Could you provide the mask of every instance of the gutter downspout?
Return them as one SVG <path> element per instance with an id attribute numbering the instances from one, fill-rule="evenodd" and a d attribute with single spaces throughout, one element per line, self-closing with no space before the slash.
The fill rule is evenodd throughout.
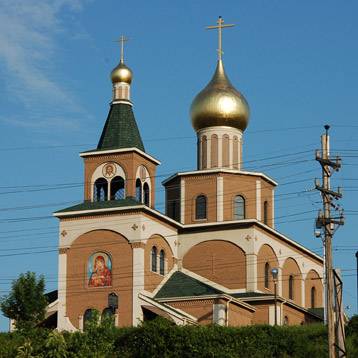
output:
<path id="1" fill-rule="evenodd" d="M 280 324 L 282 327 L 283 323 L 283 305 L 288 301 L 286 300 L 285 300 L 281 302 L 280 309 Z"/>
<path id="2" fill-rule="evenodd" d="M 230 326 L 229 325 L 229 305 L 231 301 L 232 303 L 233 297 L 232 297 L 227 301 L 226 306 L 226 327 Z"/>

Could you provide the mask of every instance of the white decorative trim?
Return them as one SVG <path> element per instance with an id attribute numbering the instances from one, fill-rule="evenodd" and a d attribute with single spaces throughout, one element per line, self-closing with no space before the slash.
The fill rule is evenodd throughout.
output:
<path id="1" fill-rule="evenodd" d="M 261 182 L 260 180 L 256 180 L 256 216 L 257 220 L 261 221 Z"/>
<path id="2" fill-rule="evenodd" d="M 168 303 L 172 302 L 183 301 L 183 302 L 188 301 L 202 300 L 209 299 L 226 299 L 237 304 L 249 309 L 253 312 L 257 310 L 252 306 L 241 299 L 235 298 L 229 294 L 224 293 L 221 293 L 217 294 L 212 294 L 196 296 L 188 296 L 182 297 L 184 296 L 165 298 L 156 298 L 156 301 L 161 302 L 168 302 Z M 239 291 L 234 291 L 237 292 Z"/>
<path id="3" fill-rule="evenodd" d="M 185 182 L 182 177 L 180 180 L 180 221 L 183 225 L 185 222 Z"/>
<path id="4" fill-rule="evenodd" d="M 68 330 L 68 326 L 66 318 L 66 305 L 67 283 L 67 253 L 60 253 L 58 260 L 58 321 L 57 326 L 58 330 Z"/>
<path id="5" fill-rule="evenodd" d="M 139 293 L 144 290 L 144 248 L 140 247 L 135 247 L 132 249 L 133 261 L 133 301 L 132 322 L 133 326 L 137 326 L 139 324 L 143 321 L 143 315 L 138 297 Z"/>
<path id="6" fill-rule="evenodd" d="M 224 304 L 213 304 L 213 318 L 212 323 L 215 324 L 222 326 L 224 326 L 226 322 L 226 305 Z"/>
<path id="7" fill-rule="evenodd" d="M 275 307 L 274 305 L 270 305 L 269 308 L 269 325 L 272 325 L 272 327 L 275 323 Z M 276 304 L 278 305 L 276 306 L 277 318 L 277 324 L 280 325 L 281 325 L 282 320 L 281 317 L 281 305 Z"/>
<path id="8" fill-rule="evenodd" d="M 133 106 L 133 104 L 130 100 L 126 100 L 122 99 L 123 100 L 114 100 L 109 104 L 127 104 L 131 106 Z"/>
<path id="9" fill-rule="evenodd" d="M 217 133 L 218 139 L 218 167 L 221 168 L 222 166 L 222 133 Z"/>
<path id="10" fill-rule="evenodd" d="M 139 179 L 141 183 L 141 202 L 144 203 L 144 186 L 145 182 L 148 186 L 149 188 L 149 201 L 148 206 L 151 206 L 152 204 L 151 199 L 152 189 L 150 175 L 148 170 L 145 165 L 139 165 L 136 172 L 136 177 L 135 184 L 138 178 Z M 145 172 L 145 180 L 142 180 L 141 173 L 141 169 L 143 168 Z"/>
<path id="11" fill-rule="evenodd" d="M 97 156 L 111 154 L 117 154 L 134 151 L 158 165 L 162 163 L 161 162 L 139 149 L 135 147 L 131 147 L 131 148 L 118 149 L 108 150 L 104 150 L 87 152 L 83 152 L 79 154 L 81 158 L 82 157 Z"/>
<path id="12" fill-rule="evenodd" d="M 240 226 L 243 224 L 255 224 L 260 227 L 265 229 L 274 235 L 280 238 L 287 243 L 298 249 L 299 249 L 308 254 L 314 257 L 319 261 L 323 262 L 323 258 L 295 241 L 289 238 L 272 228 L 255 219 L 246 219 L 242 220 L 239 220 L 219 222 L 203 223 L 181 225 L 182 228 L 189 228 L 187 229 L 199 227 L 222 226 L 230 225 L 234 224 Z M 219 227 L 218 230 L 222 230 Z"/>
<path id="13" fill-rule="evenodd" d="M 275 194 L 274 189 L 272 189 L 272 193 L 271 208 L 271 218 L 272 228 L 275 228 Z"/>
<path id="14" fill-rule="evenodd" d="M 182 310 L 160 302 L 160 300 L 156 300 L 148 296 L 143 293 L 139 293 L 138 298 L 162 310 L 170 315 L 174 320 L 177 325 L 179 320 L 181 324 L 187 324 L 186 320 L 192 321 L 190 322 L 193 323 L 197 322 L 197 318 L 189 314 Z"/>
<path id="15" fill-rule="evenodd" d="M 223 222 L 223 206 L 224 194 L 224 190 L 223 186 L 224 184 L 223 177 L 219 176 L 217 178 L 217 221 L 221 222 L 222 220 Z"/>
<path id="16" fill-rule="evenodd" d="M 247 281 L 246 288 L 247 286 L 247 291 L 257 291 L 257 279 L 258 275 L 257 268 L 257 255 L 254 253 L 246 253 L 246 277 Z"/>
<path id="17" fill-rule="evenodd" d="M 89 183 L 91 191 L 91 200 L 95 202 L 94 193 L 94 184 L 97 179 L 102 178 L 106 180 L 107 180 L 108 185 L 107 192 L 107 197 L 110 198 L 110 192 L 111 182 L 113 178 L 118 176 L 122 177 L 125 183 L 125 191 L 126 189 L 126 176 L 125 172 L 121 166 L 117 163 L 114 161 L 108 161 L 98 166 L 93 173 L 91 179 L 90 183 Z M 103 174 L 103 169 L 107 164 L 111 164 L 115 166 L 116 170 L 116 174 L 111 178 L 106 178 Z"/>
<path id="18" fill-rule="evenodd" d="M 278 183 L 273 180 L 273 179 L 262 173 L 256 172 L 240 171 L 242 170 L 236 169 L 230 169 L 216 168 L 214 169 L 209 169 L 201 170 L 186 172 L 179 172 L 174 174 L 168 178 L 163 181 L 162 182 L 163 185 L 170 181 L 178 176 L 198 175 L 203 174 L 228 173 L 231 174 L 238 174 L 252 176 L 256 176 L 260 177 L 264 179 L 274 186 L 278 186 Z"/>

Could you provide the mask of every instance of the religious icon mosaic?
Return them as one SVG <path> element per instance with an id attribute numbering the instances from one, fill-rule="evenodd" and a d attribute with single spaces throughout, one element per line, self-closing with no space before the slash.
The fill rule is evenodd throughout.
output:
<path id="1" fill-rule="evenodd" d="M 97 252 L 89 257 L 88 264 L 88 273 L 87 271 L 88 279 L 88 287 L 104 287 L 112 285 L 112 264 L 111 259 L 109 255 L 103 252 Z"/>
<path id="2" fill-rule="evenodd" d="M 105 178 L 106 177 L 108 179 L 113 178 L 116 173 L 116 167 L 114 163 L 107 163 L 103 168 L 102 172 Z"/>

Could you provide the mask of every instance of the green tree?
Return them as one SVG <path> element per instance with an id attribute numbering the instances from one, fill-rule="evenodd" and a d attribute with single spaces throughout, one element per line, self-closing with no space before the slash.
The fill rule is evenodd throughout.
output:
<path id="1" fill-rule="evenodd" d="M 15 320 L 16 329 L 31 329 L 44 319 L 47 304 L 47 300 L 44 294 L 45 285 L 44 276 L 37 278 L 35 272 L 27 272 L 24 274 L 20 274 L 19 278 L 13 281 L 11 290 L 9 294 L 1 298 L 0 303 L 0 307 L 4 315 L 9 318 Z"/>

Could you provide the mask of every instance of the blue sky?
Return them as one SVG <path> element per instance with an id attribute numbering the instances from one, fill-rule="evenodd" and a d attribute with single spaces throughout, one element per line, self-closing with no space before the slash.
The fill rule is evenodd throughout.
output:
<path id="1" fill-rule="evenodd" d="M 357 214 L 358 166 L 358 123 L 358 76 L 357 21 L 358 3 L 353 0 L 343 1 L 264 1 L 172 1 L 0 0 L 0 154 L 2 169 L 0 183 L 0 255 L 3 263 L 0 278 L 0 294 L 6 293 L 12 280 L 20 273 L 29 270 L 46 275 L 47 289 L 57 288 L 57 221 L 50 217 L 53 211 L 82 200 L 83 165 L 77 153 L 96 147 L 108 111 L 111 98 L 110 71 L 119 61 L 119 48 L 115 41 L 122 33 L 131 38 L 126 47 L 126 62 L 134 72 L 132 95 L 136 117 L 147 152 L 159 159 L 162 163 L 158 170 L 157 191 L 157 209 L 163 210 L 163 192 L 160 181 L 176 171 L 194 169 L 196 160 L 195 135 L 190 123 L 189 108 L 192 100 L 210 79 L 215 67 L 217 42 L 216 32 L 205 30 L 205 26 L 214 24 L 220 14 L 227 23 L 236 23 L 236 27 L 224 31 L 224 67 L 232 82 L 246 96 L 251 108 L 251 121 L 244 135 L 244 165 L 246 169 L 265 172 L 282 184 L 277 190 L 276 213 L 277 229 L 295 240 L 320 253 L 321 242 L 313 236 L 314 219 L 320 204 L 319 194 L 312 190 L 314 177 L 320 177 L 320 167 L 314 160 L 314 150 L 318 147 L 324 123 L 332 124 L 331 152 L 343 155 L 343 169 L 333 177 L 332 185 L 344 185 L 344 198 L 340 203 L 346 210 L 346 225 L 338 230 L 334 238 L 334 263 L 343 270 L 345 303 L 350 315 L 357 312 L 355 277 L 355 253 L 358 247 L 354 224 Z M 7 319 L 0 318 L 0 329 L 7 330 Z"/>

